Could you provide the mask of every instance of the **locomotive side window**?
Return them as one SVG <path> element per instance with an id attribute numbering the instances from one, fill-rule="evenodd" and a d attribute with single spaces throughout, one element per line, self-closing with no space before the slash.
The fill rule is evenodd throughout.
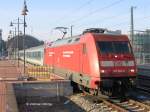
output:
<path id="1" fill-rule="evenodd" d="M 115 42 L 108 41 L 104 41 L 102 42 L 97 42 L 97 44 L 99 48 L 101 53 L 104 54 L 113 53 L 120 54 L 131 53 L 131 49 L 129 43 L 128 42 L 114 41 Z"/>

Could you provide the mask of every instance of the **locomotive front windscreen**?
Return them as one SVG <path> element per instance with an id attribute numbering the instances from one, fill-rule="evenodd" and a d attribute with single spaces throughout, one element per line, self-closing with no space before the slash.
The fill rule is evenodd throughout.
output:
<path id="1" fill-rule="evenodd" d="M 101 53 L 104 54 L 112 53 L 119 54 L 126 54 L 131 53 L 131 48 L 129 42 L 124 41 L 126 42 L 122 41 L 112 41 L 114 42 L 110 41 L 100 41 L 98 42 L 97 43 L 97 44 L 99 48 Z"/>

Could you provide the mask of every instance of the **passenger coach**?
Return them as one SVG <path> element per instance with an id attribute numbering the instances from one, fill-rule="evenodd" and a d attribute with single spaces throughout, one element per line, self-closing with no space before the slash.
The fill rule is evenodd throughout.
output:
<path id="1" fill-rule="evenodd" d="M 25 58 L 26 62 L 36 65 L 43 65 L 44 63 L 43 64 L 44 54 L 44 45 L 40 45 L 42 46 L 38 46 L 30 48 L 25 50 L 25 55 L 26 53 Z M 24 60 L 24 50 L 20 50 L 22 51 L 19 51 L 19 58 L 22 60 Z"/>

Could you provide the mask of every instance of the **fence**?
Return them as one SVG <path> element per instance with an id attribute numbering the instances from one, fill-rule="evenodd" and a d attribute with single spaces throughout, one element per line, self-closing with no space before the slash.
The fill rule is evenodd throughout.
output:
<path id="1" fill-rule="evenodd" d="M 47 66 L 33 66 L 35 67 L 27 68 L 27 71 L 28 77 L 31 77 L 38 80 L 50 80 L 51 78 L 52 68 Z"/>

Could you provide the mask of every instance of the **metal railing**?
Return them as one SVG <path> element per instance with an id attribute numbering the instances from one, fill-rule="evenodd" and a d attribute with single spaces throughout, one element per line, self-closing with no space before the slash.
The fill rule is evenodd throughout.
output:
<path id="1" fill-rule="evenodd" d="M 28 77 L 29 77 L 39 80 L 50 80 L 51 78 L 52 68 L 47 66 L 36 66 L 28 68 L 27 67 L 27 71 Z"/>

